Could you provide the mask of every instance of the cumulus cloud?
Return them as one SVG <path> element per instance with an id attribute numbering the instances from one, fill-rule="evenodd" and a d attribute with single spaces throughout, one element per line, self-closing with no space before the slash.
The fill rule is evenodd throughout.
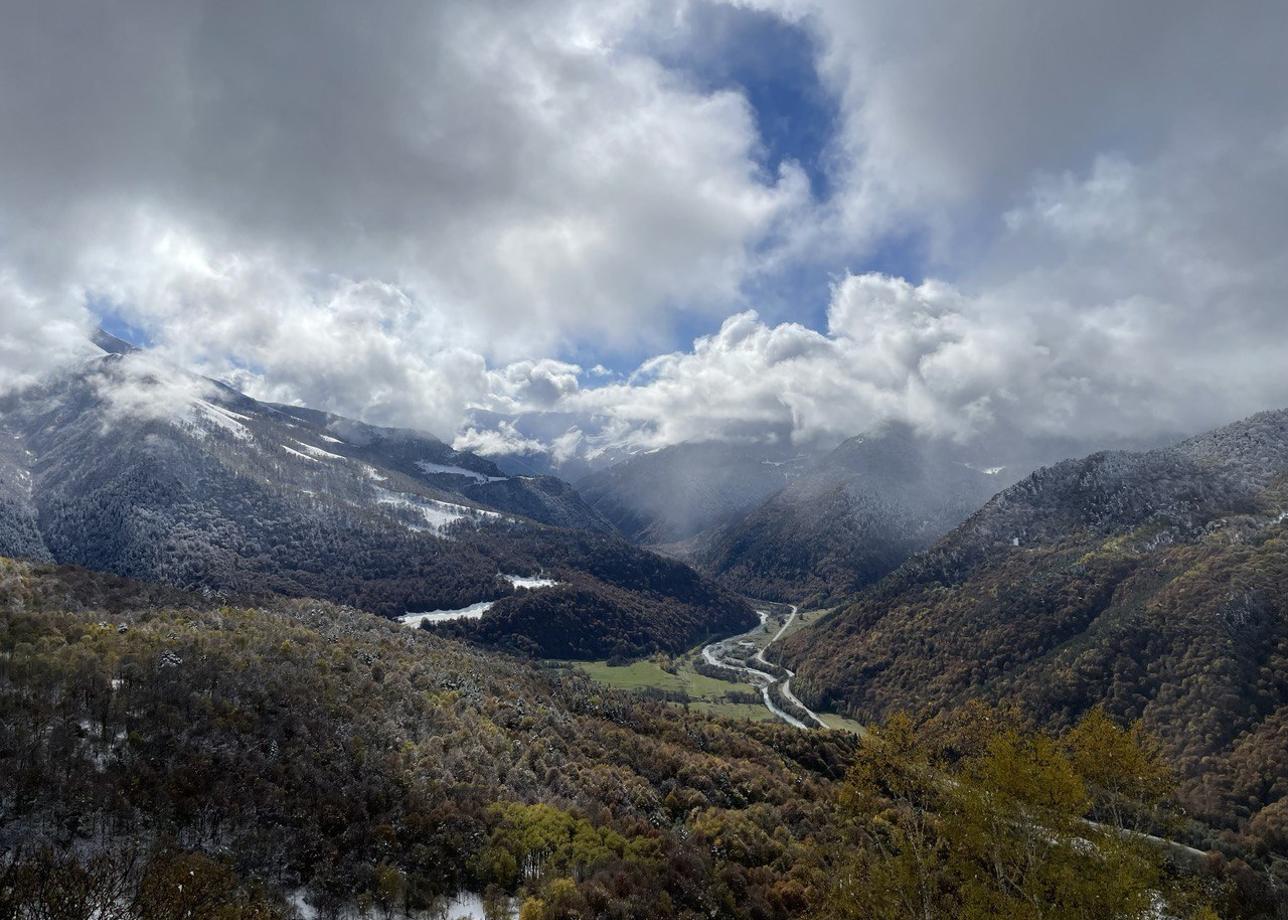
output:
<path id="1" fill-rule="evenodd" d="M 697 339 L 691 350 L 652 358 L 626 381 L 569 391 L 553 406 L 498 401 L 508 411 L 539 414 L 549 408 L 578 420 L 576 450 L 589 455 L 607 448 L 649 449 L 692 440 L 833 442 L 891 419 L 906 421 L 927 436 L 971 443 L 997 439 L 1110 444 L 1133 438 L 1143 441 L 1229 420 L 1268 406 L 1288 406 L 1288 381 L 1274 369 L 1284 367 L 1283 317 L 1270 310 L 1261 318 L 1267 337 L 1259 346 L 1247 340 L 1256 310 L 1240 311 L 1232 322 L 1202 314 L 1220 299 L 1193 278 L 1193 299 L 1165 300 L 1134 291 L 1099 299 L 1088 294 L 1075 310 L 1064 298 L 1063 264 L 1055 264 L 996 288 L 972 293 L 934 279 L 918 284 L 874 273 L 848 275 L 834 286 L 825 333 L 792 323 L 767 324 L 753 310 L 729 317 L 715 334 Z M 1074 212 L 1102 193 L 1104 174 L 1064 188 L 1059 207 L 1044 193 L 1011 217 L 1016 233 L 1036 233 L 1029 221 L 1056 222 L 1055 233 L 1100 218 Z M 1161 258 L 1135 267 L 1143 275 L 1165 272 L 1168 264 Z M 1247 364 L 1232 366 L 1228 355 L 1238 352 Z"/>
<path id="2" fill-rule="evenodd" d="M 486 457 L 533 453 L 544 453 L 550 451 L 550 446 L 540 440 L 524 436 L 511 421 L 502 419 L 493 427 L 480 428 L 469 426 L 455 437 L 452 447 L 460 451 L 470 451 Z"/>
<path id="3" fill-rule="evenodd" d="M 1278 90 L 1288 78 L 1288 61 L 1274 48 L 1288 21 L 1283 4 L 1253 3 L 1233 15 L 1206 5 L 1096 2 L 1047 8 L 1001 1 L 963 12 L 953 3 L 859 4 L 812 0 L 764 0 L 756 5 L 790 18 L 816 35 L 819 74 L 840 100 L 834 139 L 826 160 L 834 193 L 795 221 L 773 259 L 797 272 L 852 264 L 887 239 L 922 239 L 926 281 L 911 283 L 866 272 L 841 273 L 822 333 L 741 313 L 689 350 L 649 361 L 632 380 L 578 395 L 576 405 L 603 420 L 603 437 L 651 445 L 696 437 L 744 437 L 759 426 L 765 438 L 851 434 L 882 418 L 898 417 L 929 431 L 966 440 L 997 435 L 1068 435 L 1090 443 L 1191 431 L 1288 402 L 1288 269 L 1288 98 Z"/>
<path id="4" fill-rule="evenodd" d="M 697 339 L 691 350 L 651 358 L 627 381 L 568 391 L 553 408 L 580 418 L 593 437 L 578 432 L 577 446 L 652 448 L 692 439 L 834 441 L 893 417 L 908 420 L 930 435 L 965 439 L 991 424 L 997 411 L 1015 412 L 1024 401 L 1025 379 L 1016 379 L 1017 370 L 1037 378 L 1051 356 L 1020 330 L 1001 330 L 988 321 L 986 306 L 937 281 L 914 286 L 904 280 L 871 273 L 848 276 L 835 286 L 826 334 L 794 323 L 767 324 L 752 310 L 727 318 L 717 333 Z M 547 406 L 503 401 L 496 406 L 513 412 L 542 412 Z M 1055 427 L 1068 420 L 1052 419 Z"/>
<path id="5" fill-rule="evenodd" d="M 110 7 L 54 2 L 8 8 L 0 35 L 0 101 L 8 136 L 0 175 L 0 387 L 22 384 L 71 353 L 96 304 L 143 328 L 170 359 L 265 397 L 432 431 L 487 454 L 547 452 L 563 461 L 620 447 L 654 447 L 690 439 L 805 440 L 844 437 L 891 417 L 960 441 L 1013 433 L 1099 439 L 1196 429 L 1288 400 L 1288 102 L 1284 4 L 1117 3 L 1106 0 L 1046 7 L 1003 0 L 963 11 L 948 0 L 903 4 L 754 0 L 813 36 L 819 80 L 836 101 L 821 201 L 796 163 L 765 170 L 759 114 L 737 86 L 703 86 L 649 55 L 669 30 L 693 29 L 692 0 L 393 3 L 360 8 L 342 4 L 132 0 Z M 746 293 L 768 279 L 784 287 L 817 274 L 833 278 L 824 322 L 764 320 Z M 880 253 L 903 244 L 910 281 L 867 270 Z M 603 367 L 620 348 L 654 355 L 627 375 Z M 677 351 L 678 328 L 715 330 Z M 800 317 L 819 317 L 823 305 L 800 302 Z"/>
<path id="6" fill-rule="evenodd" d="M 105 7 L 56 2 L 7 9 L 0 35 L 0 110 L 6 113 L 6 153 L 0 173 L 0 276 L 10 289 L 50 303 L 67 290 L 56 311 L 68 322 L 83 321 L 85 298 L 105 304 L 185 359 L 203 351 L 209 370 L 247 368 L 241 379 L 262 389 L 392 420 L 409 414 L 449 432 L 481 378 L 483 360 L 501 364 L 593 341 L 601 346 L 665 344 L 677 310 L 723 312 L 736 300 L 758 242 L 808 197 L 805 179 L 790 163 L 771 176 L 757 166 L 754 114 L 737 91 L 696 91 L 652 59 L 621 44 L 650 5 L 553 0 L 530 4 L 397 2 L 368 8 L 339 3 L 131 2 Z"/>

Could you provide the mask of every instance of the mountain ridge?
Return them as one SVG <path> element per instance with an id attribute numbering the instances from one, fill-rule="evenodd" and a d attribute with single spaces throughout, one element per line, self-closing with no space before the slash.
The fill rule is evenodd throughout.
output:
<path id="1" fill-rule="evenodd" d="M 827 606 L 883 576 L 916 551 L 924 549 L 967 516 L 998 489 L 1000 477 L 969 467 L 941 444 L 918 437 L 909 426 L 889 422 L 870 433 L 848 439 L 803 469 L 784 488 L 738 519 L 701 536 L 687 548 L 686 558 L 717 579 L 744 586 L 747 593 L 771 600 Z"/>
<path id="2" fill-rule="evenodd" d="M 784 640 L 784 656 L 797 672 L 794 689 L 808 704 L 837 707 L 861 719 L 880 718 L 898 709 L 947 709 L 975 698 L 1014 702 L 1040 721 L 1064 724 L 1098 704 L 1120 720 L 1139 720 L 1158 736 L 1182 778 L 1185 801 L 1197 814 L 1258 846 L 1281 846 L 1288 838 L 1288 781 L 1257 778 L 1288 775 L 1288 609 L 1288 411 L 1262 413 L 1167 448 L 1143 452 L 1102 452 L 1042 469 L 996 496 L 955 530 L 810 629 Z"/>
<path id="3" fill-rule="evenodd" d="M 570 486 L 541 478 L 505 477 L 491 461 L 451 448 L 422 432 L 382 428 L 314 410 L 258 402 L 235 390 L 165 364 L 143 350 L 93 357 L 55 380 L 0 400 L 0 432 L 6 476 L 0 483 L 0 552 L 87 566 L 129 576 L 235 591 L 251 587 L 289 595 L 323 597 L 391 616 L 413 610 L 450 609 L 503 598 L 510 611 L 536 601 L 540 592 L 514 590 L 498 573 L 525 575 L 548 570 L 581 590 L 566 601 L 618 610 L 617 632 L 583 645 L 597 654 L 641 654 L 663 648 L 676 650 L 716 629 L 742 629 L 755 622 L 748 605 L 677 563 L 626 545 Z M 567 611 L 566 629 L 575 629 L 586 609 Z M 547 637 L 525 636 L 538 650 Z"/>

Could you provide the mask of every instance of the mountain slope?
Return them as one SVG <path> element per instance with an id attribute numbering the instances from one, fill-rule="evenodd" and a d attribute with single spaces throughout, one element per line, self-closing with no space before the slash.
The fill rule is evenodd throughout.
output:
<path id="1" fill-rule="evenodd" d="M 586 500 L 629 538 L 645 545 L 661 545 L 682 541 L 749 511 L 788 484 L 788 472 L 799 462 L 793 452 L 772 446 L 710 442 L 679 444 L 630 458 L 577 481 L 577 487 Z"/>
<path id="2" fill-rule="evenodd" d="M 324 597 L 390 615 L 510 597 L 509 610 L 537 600 L 541 591 L 516 592 L 500 574 L 529 575 L 544 571 L 584 589 L 574 601 L 588 606 L 564 612 L 571 629 L 601 601 L 628 591 L 636 602 L 613 636 L 593 636 L 587 646 L 618 655 L 687 647 L 713 631 L 732 631 L 755 622 L 747 605 L 681 565 L 629 547 L 566 485 L 538 478 L 505 477 L 490 461 L 454 450 L 425 434 L 372 426 L 324 413 L 257 402 L 231 389 L 162 364 L 144 351 L 98 357 L 45 386 L 0 400 L 0 439 L 5 445 L 0 552 L 74 563 L 126 575 L 223 590 L 261 590 Z M 563 641 L 529 619 L 531 647 Z"/>
<path id="3" fill-rule="evenodd" d="M 805 733 L 775 725 L 735 725 L 593 686 L 575 670 L 555 671 L 402 627 L 322 601 L 265 598 L 248 608 L 75 569 L 40 567 L 0 559 L 0 904 L 9 916 L 218 917 L 299 918 L 286 899 L 305 900 L 322 916 L 362 914 L 401 917 L 403 904 L 437 917 L 445 899 L 461 889 L 536 896 L 575 884 L 581 916 L 776 918 L 796 917 L 826 878 L 810 843 L 827 830 L 833 783 L 842 776 L 856 745 L 845 733 Z M 121 866 L 166 866 L 179 846 L 186 852 L 166 909 L 79 910 L 74 893 L 101 877 L 109 888 Z M 246 882 L 226 911 L 182 899 L 185 890 L 209 897 L 213 869 Z M 26 860 L 39 878 L 25 898 L 12 869 Z M 120 903 L 120 887 L 102 903 Z"/>
<path id="4" fill-rule="evenodd" d="M 795 690 L 805 701 L 871 718 L 902 708 L 951 706 L 973 697 L 1014 700 L 1038 719 L 1063 723 L 1099 703 L 1118 719 L 1139 719 L 1159 737 L 1184 780 L 1183 793 L 1193 812 L 1233 833 L 1249 835 L 1256 845 L 1288 852 L 1288 477 L 1288 411 L 1260 415 L 1170 448 L 1141 453 L 1103 453 L 1043 469 L 1002 493 L 928 552 L 912 559 L 845 609 L 785 642 L 785 654 L 797 672 Z"/>
<path id="5" fill-rule="evenodd" d="M 882 577 L 914 552 L 925 548 L 969 515 L 1001 486 L 997 476 L 975 470 L 952 458 L 943 447 L 921 440 L 907 427 L 890 424 L 873 433 L 848 440 L 809 467 L 783 489 L 747 515 L 692 542 L 686 557 L 710 574 L 754 597 L 824 606 L 854 594 L 859 588 Z"/>

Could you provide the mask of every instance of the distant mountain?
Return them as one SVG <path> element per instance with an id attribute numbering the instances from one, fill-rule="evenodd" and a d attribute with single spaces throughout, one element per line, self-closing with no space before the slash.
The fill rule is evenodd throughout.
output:
<path id="1" fill-rule="evenodd" d="M 0 431 L 0 541 L 1 553 L 44 561 L 51 558 L 40 531 L 29 468 L 31 458 L 20 437 Z"/>
<path id="2" fill-rule="evenodd" d="M 0 399 L 0 554 L 49 559 L 177 585 L 325 597 L 388 615 L 505 599 L 509 612 L 540 600 L 541 591 L 517 591 L 501 575 L 547 574 L 578 589 L 565 599 L 564 628 L 586 630 L 581 620 L 600 604 L 627 611 L 612 621 L 613 634 L 583 635 L 579 646 L 589 655 L 638 654 L 659 648 L 682 649 L 713 631 L 726 631 L 755 623 L 747 605 L 682 565 L 630 547 L 570 486 L 548 477 L 510 477 L 484 458 L 456 450 L 422 432 L 382 428 L 317 411 L 259 402 L 220 384 L 164 364 L 149 354 L 100 340 L 105 353 L 37 388 Z M 529 618 L 521 646 L 534 650 L 566 643 Z"/>
<path id="3" fill-rule="evenodd" d="M 108 332 L 101 328 L 97 328 L 91 336 L 91 342 L 107 354 L 125 355 L 133 353 L 139 350 L 136 346 Z"/>
<path id="4" fill-rule="evenodd" d="M 890 423 L 868 434 L 850 439 L 799 472 L 795 479 L 751 512 L 692 541 L 684 556 L 707 572 L 755 597 L 822 606 L 853 595 L 857 590 L 891 571 L 910 555 L 925 548 L 965 518 L 1006 483 L 1004 470 L 979 471 L 956 459 L 948 447 L 920 438 L 906 426 Z"/>
<path id="5" fill-rule="evenodd" d="M 1168 448 L 1139 453 L 1105 452 L 1042 469 L 1005 491 L 927 552 L 910 560 L 844 610 L 785 641 L 785 654 L 797 672 L 795 690 L 806 702 L 871 719 L 902 708 L 946 708 L 974 697 L 1015 701 L 1040 720 L 1065 724 L 1092 706 L 1103 705 L 1115 719 L 1139 719 L 1158 736 L 1183 778 L 1186 801 L 1195 813 L 1264 847 L 1288 849 L 1288 411 L 1266 413 Z"/>
<path id="6" fill-rule="evenodd" d="M 576 482 L 584 499 L 629 538 L 646 545 L 661 545 L 682 541 L 752 510 L 787 485 L 791 473 L 805 461 L 796 450 L 769 445 L 710 442 L 681 444 L 633 456 Z"/>

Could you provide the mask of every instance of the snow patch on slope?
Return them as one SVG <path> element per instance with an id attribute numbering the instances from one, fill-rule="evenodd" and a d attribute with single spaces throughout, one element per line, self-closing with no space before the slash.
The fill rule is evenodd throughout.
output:
<path id="1" fill-rule="evenodd" d="M 293 442 L 298 446 L 298 448 L 315 460 L 345 460 L 346 458 L 340 455 L 333 453 L 327 451 L 309 444 L 297 440 Z"/>
<path id="2" fill-rule="evenodd" d="M 446 474 L 463 476 L 478 482 L 500 481 L 507 477 L 492 477 L 476 471 L 453 465 L 445 465 L 427 461 L 416 461 L 415 465 L 424 473 L 428 475 L 437 474 Z"/>
<path id="3" fill-rule="evenodd" d="M 467 619 L 480 619 L 487 610 L 494 606 L 495 601 L 482 601 L 454 610 L 438 610 L 423 612 L 409 612 L 397 618 L 398 622 L 412 628 L 419 628 L 422 623 L 436 623 Z M 556 580 L 540 576 L 524 576 L 508 574 L 499 575 L 515 588 L 534 589 L 554 586 L 561 583 Z"/>
<path id="4" fill-rule="evenodd" d="M 408 529 L 440 531 L 447 526 L 461 520 L 479 520 L 489 518 L 501 519 L 505 517 L 499 513 L 433 499 L 381 489 L 377 489 L 378 495 L 378 503 L 409 511 L 419 516 L 426 523 L 427 529 L 408 524 Z"/>
<path id="5" fill-rule="evenodd" d="M 217 430 L 222 431 L 239 440 L 248 441 L 253 439 L 252 432 L 242 423 L 252 421 L 249 416 L 234 412 L 222 406 L 203 399 L 197 399 L 190 403 L 175 421 L 181 427 L 203 439 L 208 432 Z"/>
<path id="6" fill-rule="evenodd" d="M 486 601 L 473 604 L 467 607 L 454 610 L 438 610 L 426 612 L 410 612 L 397 618 L 399 622 L 412 628 L 419 628 L 422 623 L 434 623 L 465 619 L 480 619 L 486 611 L 494 605 L 494 601 Z"/>
<path id="7" fill-rule="evenodd" d="M 562 584 L 560 581 L 546 577 L 536 576 L 522 576 L 506 574 L 502 574 L 501 577 L 508 581 L 514 588 L 533 589 L 556 586 Z"/>
<path id="8" fill-rule="evenodd" d="M 318 463 L 317 459 L 309 455 L 286 445 L 280 445 L 281 448 L 288 453 L 312 463 Z"/>

